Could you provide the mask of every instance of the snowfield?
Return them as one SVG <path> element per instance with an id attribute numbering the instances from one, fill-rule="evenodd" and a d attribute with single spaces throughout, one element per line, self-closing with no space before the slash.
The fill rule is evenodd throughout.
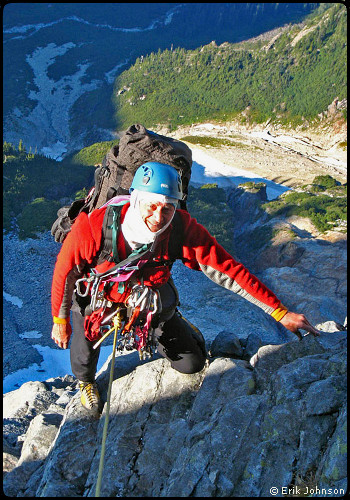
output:
<path id="1" fill-rule="evenodd" d="M 191 179 L 191 184 L 195 186 L 210 183 L 215 183 L 220 187 L 225 188 L 232 187 L 236 187 L 240 184 L 250 181 L 259 182 L 265 182 L 267 187 L 267 196 L 270 201 L 290 188 L 263 178 L 253 172 L 230 166 L 220 161 L 199 149 L 191 148 L 193 161 Z"/>

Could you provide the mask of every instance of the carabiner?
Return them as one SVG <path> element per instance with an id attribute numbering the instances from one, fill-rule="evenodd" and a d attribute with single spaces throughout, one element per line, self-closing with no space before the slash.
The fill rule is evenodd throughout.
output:
<path id="1" fill-rule="evenodd" d="M 77 294 L 81 297 L 86 297 L 88 294 L 90 289 L 91 283 L 92 282 L 85 278 L 81 278 L 76 281 L 76 290 Z M 82 281 L 86 282 L 86 288 L 85 293 L 82 293 L 81 290 L 80 286 Z"/>
<path id="2" fill-rule="evenodd" d="M 101 278 L 97 278 L 99 279 L 94 279 L 94 280 L 91 292 L 91 306 L 93 312 L 96 308 L 97 295 L 99 290 L 99 286 L 101 281 Z"/>

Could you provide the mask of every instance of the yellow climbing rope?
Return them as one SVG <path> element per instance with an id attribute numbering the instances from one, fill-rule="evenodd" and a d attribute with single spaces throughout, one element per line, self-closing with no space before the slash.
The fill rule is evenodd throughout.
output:
<path id="1" fill-rule="evenodd" d="M 113 327 L 109 330 L 93 345 L 93 349 L 96 349 L 103 341 L 103 340 L 113 332 L 114 329 L 115 331 L 115 327 L 113 324 Z M 119 326 L 118 330 L 120 328 Z"/>
<path id="2" fill-rule="evenodd" d="M 113 319 L 113 326 L 108 333 L 104 335 L 103 339 L 110 333 L 114 330 L 115 331 L 114 336 L 112 356 L 108 389 L 107 397 L 106 410 L 103 432 L 101 448 L 98 475 L 95 493 L 95 497 L 100 497 L 100 493 L 101 487 L 102 477 L 104 461 L 105 449 L 107 433 L 109 417 L 110 405 L 110 398 L 114 372 L 115 356 L 118 332 L 122 329 L 123 325 L 120 308 L 117 313 Z"/>

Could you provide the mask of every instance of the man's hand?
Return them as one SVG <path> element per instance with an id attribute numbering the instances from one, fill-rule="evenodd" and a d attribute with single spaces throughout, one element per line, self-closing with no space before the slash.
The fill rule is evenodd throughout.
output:
<path id="1" fill-rule="evenodd" d="M 58 324 L 54 323 L 52 328 L 51 337 L 54 341 L 60 348 L 67 349 L 70 338 L 72 333 L 72 329 L 70 323 L 64 324 Z"/>
<path id="2" fill-rule="evenodd" d="M 302 341 L 302 335 L 299 329 L 305 330 L 309 333 L 316 337 L 320 336 L 320 332 L 314 328 L 303 314 L 299 314 L 291 312 L 287 312 L 284 317 L 279 322 L 286 328 L 296 335 Z"/>

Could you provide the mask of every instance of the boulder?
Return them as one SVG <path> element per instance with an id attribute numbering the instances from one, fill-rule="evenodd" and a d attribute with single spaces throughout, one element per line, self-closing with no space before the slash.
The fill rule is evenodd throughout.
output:
<path id="1" fill-rule="evenodd" d="M 346 242 L 342 241 L 331 243 L 321 240 L 297 240 L 296 244 L 304 250 L 296 266 L 271 267 L 256 274 L 271 290 L 278 290 L 278 296 L 285 305 L 292 311 L 304 313 L 312 324 L 322 324 L 327 321 L 333 321 L 343 325 L 347 312 L 346 304 L 347 290 L 347 261 Z"/>
<path id="2" fill-rule="evenodd" d="M 252 226 L 257 222 L 260 224 L 268 220 L 268 216 L 261 208 L 261 204 L 267 201 L 266 184 L 262 183 L 249 183 L 239 185 L 238 187 L 228 190 L 227 195 L 227 203 L 232 209 L 235 216 L 234 219 L 234 237 L 236 238 L 243 234 L 247 229 L 251 230 Z"/>
<path id="3" fill-rule="evenodd" d="M 3 396 L 3 433 L 4 471 L 9 472 L 17 465 L 19 471 L 24 463 L 43 459 L 50 444 L 58 429 L 66 405 L 71 397 L 75 383 L 72 376 L 52 378 L 45 382 L 31 381 L 24 384 L 18 389 L 7 393 Z M 30 468 L 30 473 L 35 469 Z M 43 436 L 48 434 L 47 439 Z"/>
<path id="4" fill-rule="evenodd" d="M 234 333 L 230 332 L 222 331 L 218 335 L 214 340 L 211 345 L 209 353 L 211 357 L 226 356 L 234 358 L 241 358 L 243 355 L 243 348 L 241 343 L 238 337 Z"/>

